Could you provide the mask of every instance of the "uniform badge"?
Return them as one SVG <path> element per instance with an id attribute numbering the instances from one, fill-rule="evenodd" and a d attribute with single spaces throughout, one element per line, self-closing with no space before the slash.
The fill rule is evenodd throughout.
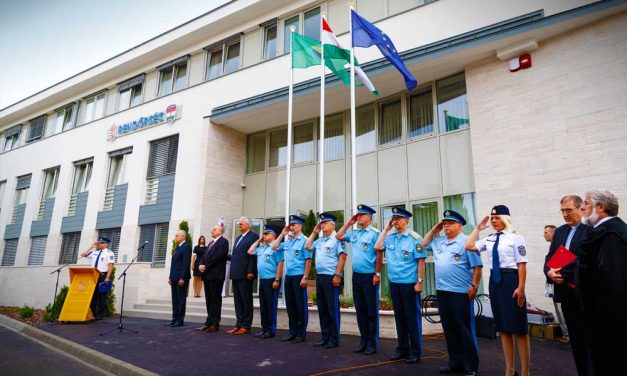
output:
<path id="1" fill-rule="evenodd" d="M 417 244 L 416 247 L 416 251 L 420 252 L 421 250 L 422 252 L 422 246 L 419 244 Z"/>
<path id="2" fill-rule="evenodd" d="M 295 256 L 299 256 L 299 251 L 297 250 L 294 251 Z"/>
<path id="3" fill-rule="evenodd" d="M 518 247 L 518 253 L 522 256 L 526 256 L 526 250 L 525 246 L 521 246 L 523 245 L 519 246 Z"/>
<path id="4" fill-rule="evenodd" d="M 331 249 L 330 247 L 326 247 L 325 249 L 326 253 L 330 253 Z"/>
<path id="5" fill-rule="evenodd" d="M 397 213 L 398 211 L 398 209 L 396 208 L 394 208 L 392 209 L 393 213 Z"/>
<path id="6" fill-rule="evenodd" d="M 446 215 L 444 216 L 449 216 L 450 215 L 450 211 L 446 211 L 444 214 Z"/>
<path id="7" fill-rule="evenodd" d="M 362 247 L 363 247 L 364 250 L 368 250 L 369 246 L 368 243 L 363 243 Z"/>
<path id="8" fill-rule="evenodd" d="M 266 260 L 270 260 L 270 255 L 266 255 Z"/>
<path id="9" fill-rule="evenodd" d="M 454 257 L 455 259 L 455 261 L 460 261 L 461 256 L 456 254 Z"/>
<path id="10" fill-rule="evenodd" d="M 484 243 L 481 248 L 480 251 L 483 252 L 487 251 L 487 247 Z"/>
<path id="11" fill-rule="evenodd" d="M 353 235 L 351 241 L 353 242 L 357 241 L 357 236 L 355 235 Z"/>
<path id="12" fill-rule="evenodd" d="M 492 214 L 496 214 L 496 210 L 494 208 L 492 211 Z"/>
<path id="13" fill-rule="evenodd" d="M 409 252 L 405 251 L 403 254 L 403 258 L 408 258 L 409 256 Z"/>
<path id="14" fill-rule="evenodd" d="M 391 250 L 394 250 L 395 248 L 395 246 L 394 245 L 390 245 L 387 247 Z"/>

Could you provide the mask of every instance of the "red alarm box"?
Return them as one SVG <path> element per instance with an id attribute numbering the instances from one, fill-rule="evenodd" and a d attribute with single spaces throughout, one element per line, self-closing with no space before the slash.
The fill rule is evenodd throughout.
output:
<path id="1" fill-rule="evenodd" d="M 526 53 L 521 55 L 520 54 L 519 59 L 520 69 L 526 69 L 531 67 L 532 66 L 531 55 L 528 53 Z"/>

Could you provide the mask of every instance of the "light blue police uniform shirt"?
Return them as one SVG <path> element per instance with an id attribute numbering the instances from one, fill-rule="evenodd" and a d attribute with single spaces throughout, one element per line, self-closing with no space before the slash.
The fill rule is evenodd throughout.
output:
<path id="1" fill-rule="evenodd" d="M 435 237 L 425 249 L 433 252 L 435 268 L 436 290 L 460 293 L 467 293 L 468 289 L 472 283 L 473 268 L 477 266 L 482 266 L 480 254 L 476 252 L 469 252 L 465 250 L 465 246 L 467 239 L 466 234 L 460 233 L 456 238 L 451 241 L 445 236 Z"/>
<path id="2" fill-rule="evenodd" d="M 255 254 L 257 257 L 257 264 L 258 274 L 260 279 L 275 279 L 278 266 L 278 263 L 284 261 L 284 251 L 280 249 L 276 251 L 272 250 L 270 244 L 260 244 L 255 250 Z"/>
<path id="3" fill-rule="evenodd" d="M 374 274 L 377 252 L 374 247 L 380 234 L 379 230 L 375 229 L 371 225 L 364 229 L 360 229 L 349 232 L 345 235 L 344 239 L 350 242 L 351 248 L 351 253 L 350 251 L 353 272 L 365 274 Z"/>
<path id="4" fill-rule="evenodd" d="M 304 248 L 305 244 L 307 238 L 301 233 L 297 238 L 290 238 L 283 243 L 284 257 L 285 261 L 286 275 L 289 276 L 303 275 L 304 273 L 306 260 L 312 258 L 312 253 Z"/>
<path id="5" fill-rule="evenodd" d="M 342 242 L 336 239 L 336 232 L 334 231 L 328 238 L 321 232 L 319 238 L 314 242 L 312 248 L 316 251 L 315 264 L 317 273 L 325 275 L 334 275 L 339 261 L 339 257 L 340 253 L 346 253 Z"/>
<path id="6" fill-rule="evenodd" d="M 394 233 L 387 236 L 384 242 L 385 252 L 387 263 L 388 282 L 399 283 L 416 283 L 418 278 L 417 269 L 418 264 L 417 260 L 421 258 L 426 258 L 426 251 L 421 248 L 422 237 L 413 231 L 408 230 L 402 234 Z"/>

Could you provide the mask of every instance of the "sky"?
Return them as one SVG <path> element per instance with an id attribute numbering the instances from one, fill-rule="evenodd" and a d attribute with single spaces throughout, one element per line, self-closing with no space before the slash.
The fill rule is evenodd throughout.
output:
<path id="1" fill-rule="evenodd" d="M 203 14 L 228 1 L 223 0 L 39 0 L 0 0 L 0 110 L 145 41 L 170 29 Z"/>

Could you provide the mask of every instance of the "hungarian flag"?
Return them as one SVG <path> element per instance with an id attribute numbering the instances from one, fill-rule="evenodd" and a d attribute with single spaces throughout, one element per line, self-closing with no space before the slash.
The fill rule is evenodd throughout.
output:
<path id="1" fill-rule="evenodd" d="M 322 44 L 324 52 L 325 65 L 342 80 L 345 85 L 350 85 L 350 50 L 343 48 L 336 37 L 325 19 L 322 19 Z M 360 80 L 374 95 L 378 95 L 378 92 L 365 73 L 360 67 L 356 59 L 355 60 L 355 73 Z"/>

